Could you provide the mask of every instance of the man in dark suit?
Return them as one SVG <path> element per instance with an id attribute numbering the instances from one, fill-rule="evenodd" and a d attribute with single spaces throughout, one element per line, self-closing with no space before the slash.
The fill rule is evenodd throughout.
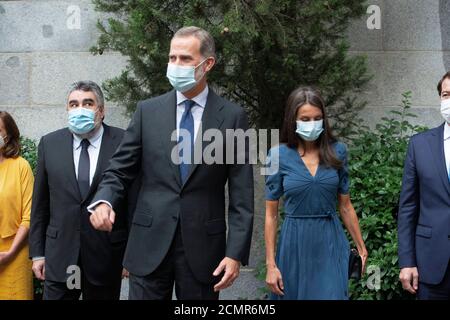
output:
<path id="1" fill-rule="evenodd" d="M 225 138 L 227 129 L 248 129 L 247 116 L 242 108 L 220 97 L 207 86 L 206 75 L 215 64 L 215 48 L 213 38 L 205 30 L 195 27 L 185 27 L 176 32 L 171 42 L 167 76 L 175 89 L 163 95 L 140 102 L 119 148 L 113 157 L 89 209 L 93 212 L 90 220 L 98 230 L 110 230 L 117 222 L 115 212 L 129 184 L 140 171 L 142 176 L 142 181 L 123 265 L 130 271 L 130 299 L 171 299 L 174 282 L 177 299 L 218 299 L 219 291 L 231 285 L 238 276 L 240 264 L 246 265 L 248 261 L 253 223 L 253 172 L 249 160 L 249 146 L 240 152 L 222 145 L 223 152 L 234 157 L 241 155 L 245 163 L 225 163 L 215 162 L 211 164 L 191 162 L 190 147 L 195 143 L 197 150 L 205 150 L 207 143 L 203 141 L 201 133 L 209 129 L 217 129 Z M 228 238 L 226 238 L 225 199 L 225 186 L 227 182 L 229 195 L 228 218 Z M 177 145 L 176 141 L 180 142 L 179 156 L 181 163 L 173 160 Z"/>
<path id="2" fill-rule="evenodd" d="M 43 136 L 38 146 L 38 162 L 32 204 L 30 235 L 30 256 L 33 260 L 33 271 L 38 279 L 45 280 L 44 289 L 44 299 L 79 299 L 81 292 L 84 300 L 96 299 L 119 299 L 123 269 L 122 262 L 128 236 L 127 221 L 127 214 L 120 214 L 111 233 L 96 231 L 90 223 L 87 206 L 91 201 L 111 157 L 122 139 L 124 130 L 103 124 L 105 112 L 103 95 L 99 86 L 91 81 L 81 81 L 73 84 L 69 92 L 67 104 L 68 116 L 68 127 Z M 118 206 L 116 210 L 120 212 L 126 212 L 126 207 Z"/>
<path id="3" fill-rule="evenodd" d="M 441 113 L 445 121 L 441 126 L 413 136 L 410 141 L 405 162 L 398 220 L 398 233 L 400 276 L 403 288 L 413 294 L 417 294 L 418 299 L 424 300 L 435 299 L 450 299 L 450 155 L 450 71 L 441 80 L 438 85 L 438 91 L 441 98 Z"/>

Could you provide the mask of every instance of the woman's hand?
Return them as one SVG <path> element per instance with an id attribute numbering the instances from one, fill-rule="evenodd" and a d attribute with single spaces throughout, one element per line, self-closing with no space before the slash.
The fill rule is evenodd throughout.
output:
<path id="1" fill-rule="evenodd" d="M 353 240 L 357 247 L 360 256 L 362 261 L 362 267 L 361 274 L 364 275 L 365 271 L 368 253 L 364 243 L 359 224 L 358 217 L 352 204 L 349 194 L 338 194 L 339 207 L 339 211 L 345 226 L 349 232 Z"/>
<path id="2" fill-rule="evenodd" d="M 368 256 L 368 252 L 365 246 L 360 249 L 358 249 L 358 252 L 361 258 L 362 262 L 362 275 L 364 275 L 366 268 L 366 264 Z"/>
<path id="3" fill-rule="evenodd" d="M 8 250 L 4 252 L 0 252 L 0 266 L 3 266 L 8 264 L 13 261 L 15 257 L 19 254 L 20 250 L 26 245 L 27 241 L 28 231 L 28 227 L 22 226 L 20 226 L 17 231 L 12 243 Z"/>
<path id="4" fill-rule="evenodd" d="M 266 283 L 271 291 L 272 292 L 278 295 L 283 296 L 284 294 L 284 287 L 280 270 L 275 266 L 268 266 L 267 268 L 266 279 Z"/>
<path id="5" fill-rule="evenodd" d="M 8 264 L 13 260 L 13 256 L 12 252 L 8 251 L 9 252 L 0 252 L 0 266 L 4 266 Z"/>

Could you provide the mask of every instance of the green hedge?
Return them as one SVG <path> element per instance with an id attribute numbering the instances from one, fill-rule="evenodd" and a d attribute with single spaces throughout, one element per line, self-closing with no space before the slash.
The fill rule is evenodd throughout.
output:
<path id="1" fill-rule="evenodd" d="M 354 207 L 359 216 L 362 233 L 369 253 L 367 265 L 372 265 L 380 271 L 380 279 L 379 286 L 367 286 L 367 283 L 374 284 L 375 272 L 367 273 L 360 282 L 350 281 L 350 298 L 363 300 L 410 299 L 411 295 L 402 290 L 399 280 L 399 274 L 397 248 L 397 226 L 396 222 L 403 170 L 404 161 L 410 136 L 427 128 L 413 125 L 407 120 L 417 116 L 410 112 L 411 104 L 411 92 L 403 93 L 402 105 L 400 111 L 391 111 L 392 116 L 383 118 L 373 131 L 366 127 L 359 129 L 355 138 L 350 141 L 349 166 L 351 181 L 351 196 Z"/>
<path id="2" fill-rule="evenodd" d="M 28 161 L 30 165 L 33 170 L 33 172 L 35 172 L 37 161 L 37 147 L 35 141 L 28 138 L 21 137 L 20 143 L 21 145 L 21 156 Z"/>

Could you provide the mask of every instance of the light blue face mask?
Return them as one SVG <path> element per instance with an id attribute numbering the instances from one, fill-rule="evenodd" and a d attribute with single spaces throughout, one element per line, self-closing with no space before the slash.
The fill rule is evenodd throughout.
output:
<path id="1" fill-rule="evenodd" d="M 0 135 L 0 148 L 1 148 L 6 144 L 5 139 L 6 141 L 6 136 L 4 137 Z"/>
<path id="2" fill-rule="evenodd" d="M 89 109 L 81 107 L 68 111 L 68 126 L 71 131 L 76 134 L 85 134 L 93 130 L 95 126 L 95 112 Z"/>
<path id="3" fill-rule="evenodd" d="M 296 133 L 302 138 L 307 141 L 314 141 L 318 139 L 320 135 L 323 131 L 323 120 L 319 120 L 317 121 L 296 121 L 297 125 Z"/>
<path id="4" fill-rule="evenodd" d="M 170 63 L 168 64 L 166 76 L 173 87 L 178 91 L 182 93 L 188 91 L 194 87 L 199 82 L 195 78 L 195 70 L 208 59 L 204 59 L 203 61 L 196 66 L 181 66 L 174 64 Z M 199 80 L 204 76 L 202 75 Z"/>

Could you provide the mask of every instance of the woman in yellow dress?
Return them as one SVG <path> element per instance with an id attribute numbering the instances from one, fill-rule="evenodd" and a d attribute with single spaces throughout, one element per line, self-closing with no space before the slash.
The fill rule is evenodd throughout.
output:
<path id="1" fill-rule="evenodd" d="M 31 263 L 29 258 L 28 235 L 30 219 L 32 192 L 34 180 L 32 170 L 28 162 L 20 156 L 19 131 L 13 118 L 6 112 L 0 111 L 0 300 L 24 300 L 33 299 L 33 281 Z"/>

